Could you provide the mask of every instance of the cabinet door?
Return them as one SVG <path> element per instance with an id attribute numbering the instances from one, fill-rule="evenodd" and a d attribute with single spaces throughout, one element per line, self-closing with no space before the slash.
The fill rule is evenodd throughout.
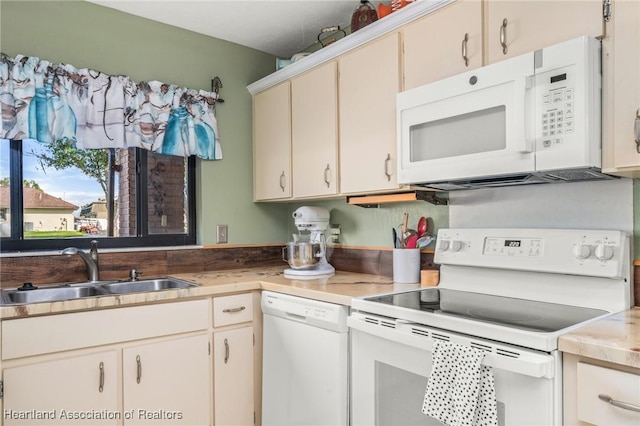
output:
<path id="1" fill-rule="evenodd" d="M 214 390 L 215 400 L 214 415 L 215 419 L 214 424 L 227 426 L 238 425 L 254 425 L 254 389 L 253 326 L 234 329 L 214 332 Z"/>
<path id="2" fill-rule="evenodd" d="M 207 334 L 125 348 L 123 352 L 123 385 L 125 414 L 133 409 L 133 416 L 125 421 L 125 425 L 210 425 L 210 409 L 211 405 L 209 339 Z"/>
<path id="3" fill-rule="evenodd" d="M 120 396 L 119 388 L 118 353 L 116 349 L 87 355 L 71 356 L 65 358 L 12 368 L 8 368 L 3 371 L 4 389 L 3 419 L 6 426 L 21 425 L 82 425 L 86 424 L 99 425 L 121 425 Z M 26 419 L 20 419 L 19 413 L 32 413 L 39 416 Z M 85 416 L 93 416 L 90 420 Z"/>
<path id="4" fill-rule="evenodd" d="M 337 86 L 336 63 L 330 62 L 291 80 L 292 108 L 292 141 L 293 197 L 307 197 L 337 193 Z"/>
<path id="5" fill-rule="evenodd" d="M 253 96 L 254 166 L 254 197 L 256 201 L 288 198 L 292 196 L 291 159 L 291 134 L 290 83 L 287 81 Z"/>
<path id="6" fill-rule="evenodd" d="M 640 135 L 635 134 L 636 119 L 640 130 L 640 51 L 640 1 L 615 1 L 613 5 L 612 19 L 608 25 L 607 36 L 603 41 L 603 171 L 627 177 L 640 178 L 640 153 L 635 141 L 640 139 Z"/>
<path id="7" fill-rule="evenodd" d="M 459 0 L 454 3 L 426 16 L 419 20 L 406 26 L 403 30 L 404 38 L 404 89 L 408 90 L 449 76 L 480 67 L 482 63 L 482 2 L 475 0 Z M 467 62 L 463 57 L 466 52 Z"/>
<path id="8" fill-rule="evenodd" d="M 559 1 L 527 0 L 519 1 L 511 0 L 507 1 L 491 0 L 485 2 L 487 37 L 486 43 L 488 63 L 492 63 L 584 35 L 589 35 L 595 37 L 601 36 L 603 32 L 602 2 L 598 0 L 574 1 L 563 0 Z M 506 54 L 501 44 L 501 32 L 506 48 Z M 506 18 L 506 25 L 502 24 Z"/>
<path id="9" fill-rule="evenodd" d="M 340 181 L 341 193 L 357 193 L 398 188 L 396 169 L 396 96 L 400 88 L 399 57 L 399 33 L 393 33 L 345 55 L 339 59 L 339 77 Z"/>

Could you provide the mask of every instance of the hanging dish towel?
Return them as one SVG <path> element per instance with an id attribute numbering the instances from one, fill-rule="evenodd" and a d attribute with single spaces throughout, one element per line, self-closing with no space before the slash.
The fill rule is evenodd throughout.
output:
<path id="1" fill-rule="evenodd" d="M 432 370 L 428 380 L 422 409 L 423 413 L 436 419 L 449 426 L 497 426 L 497 408 L 494 377 L 490 367 L 481 365 L 484 355 L 484 351 L 450 342 L 434 341 Z"/>

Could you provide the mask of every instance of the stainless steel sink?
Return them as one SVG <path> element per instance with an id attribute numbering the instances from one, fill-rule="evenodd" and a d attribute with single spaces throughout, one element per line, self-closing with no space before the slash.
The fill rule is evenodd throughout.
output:
<path id="1" fill-rule="evenodd" d="M 10 289 L 4 289 L 0 291 L 0 305 L 24 304 L 61 301 L 118 294 L 149 292 L 197 287 L 198 284 L 171 278 L 152 279 L 135 281 L 113 281 L 87 282 L 44 287 L 26 290 Z"/>
<path id="2" fill-rule="evenodd" d="M 101 295 L 105 293 L 93 285 L 88 285 L 84 286 L 72 286 L 50 287 L 26 291 L 14 290 L 3 290 L 2 299 L 3 304 L 15 304 L 34 303 L 60 301 Z"/>
<path id="3" fill-rule="evenodd" d="M 194 287 L 198 286 L 198 284 L 171 278 L 162 278 L 158 279 L 152 279 L 135 281 L 117 282 L 99 286 L 107 293 L 112 294 L 118 294 L 157 291 L 175 289 L 180 289 Z"/>

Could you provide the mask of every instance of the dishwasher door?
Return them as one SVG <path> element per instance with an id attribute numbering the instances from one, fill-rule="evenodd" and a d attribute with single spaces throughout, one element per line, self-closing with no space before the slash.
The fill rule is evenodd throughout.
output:
<path id="1" fill-rule="evenodd" d="M 264 291 L 262 295 L 263 325 L 263 345 L 262 426 L 307 426 L 348 425 L 348 328 L 346 322 L 349 307 Z"/>

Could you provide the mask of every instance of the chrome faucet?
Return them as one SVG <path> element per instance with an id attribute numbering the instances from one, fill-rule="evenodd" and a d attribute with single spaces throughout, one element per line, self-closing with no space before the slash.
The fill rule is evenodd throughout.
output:
<path id="1" fill-rule="evenodd" d="M 88 254 L 78 248 L 74 247 L 65 248 L 60 254 L 68 256 L 75 255 L 79 255 L 83 260 L 87 268 L 88 276 L 89 281 L 94 282 L 99 281 L 99 271 L 98 252 L 97 248 L 98 240 L 91 240 L 91 246 L 90 253 Z"/>

